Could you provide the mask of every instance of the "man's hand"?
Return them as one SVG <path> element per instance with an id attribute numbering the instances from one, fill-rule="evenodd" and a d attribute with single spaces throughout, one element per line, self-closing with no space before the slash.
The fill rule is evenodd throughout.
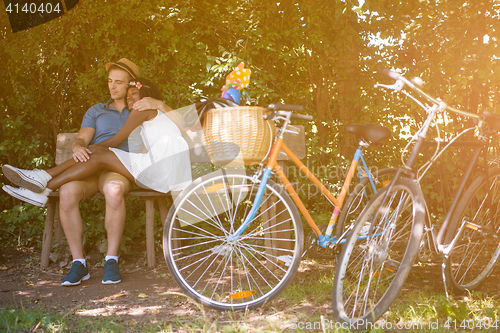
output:
<path id="1" fill-rule="evenodd" d="M 89 149 L 85 147 L 78 145 L 74 147 L 73 148 L 73 159 L 77 162 L 85 162 L 89 160 L 92 153 L 93 152 Z"/>
<path id="2" fill-rule="evenodd" d="M 134 103 L 133 108 L 133 109 L 137 111 L 154 110 L 158 109 L 165 113 L 169 111 L 170 111 L 174 110 L 163 102 L 150 97 L 145 97 L 140 100 Z"/>
<path id="3" fill-rule="evenodd" d="M 85 162 L 89 160 L 92 152 L 87 148 L 93 138 L 95 134 L 95 129 L 91 127 L 85 127 L 80 129 L 78 136 L 72 143 L 73 159 L 77 162 Z"/>

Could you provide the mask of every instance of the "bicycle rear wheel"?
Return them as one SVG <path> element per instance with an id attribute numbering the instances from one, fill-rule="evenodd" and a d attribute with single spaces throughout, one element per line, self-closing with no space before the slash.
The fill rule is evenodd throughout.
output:
<path id="1" fill-rule="evenodd" d="M 239 237 L 232 239 L 234 233 L 246 218 L 253 204 L 260 182 L 245 172 L 219 170 L 196 180 L 175 201 L 174 206 L 170 209 L 164 229 L 163 245 L 165 258 L 170 272 L 180 287 L 190 296 L 204 305 L 217 310 L 234 310 L 258 307 L 275 297 L 291 282 L 299 265 L 303 249 L 303 229 L 297 209 L 290 198 L 279 185 L 269 179 L 259 209 L 249 225 Z"/>
<path id="2" fill-rule="evenodd" d="M 447 284 L 457 291 L 473 290 L 479 287 L 494 270 L 494 266 L 500 255 L 499 233 L 500 223 L 500 169 L 496 168 L 488 171 L 488 177 L 483 175 L 475 179 L 462 197 L 453 216 L 452 221 L 458 221 L 450 232 L 455 235 L 463 223 L 464 228 L 446 261 L 445 272 Z"/>
<path id="3" fill-rule="evenodd" d="M 377 321 L 389 307 L 399 292 L 411 269 L 412 264 L 417 255 L 420 239 L 422 235 L 425 215 L 424 201 L 421 190 L 411 179 L 398 179 L 393 186 L 391 192 L 387 194 L 388 187 L 384 187 L 377 193 L 363 210 L 355 224 L 344 246 L 338 262 L 333 285 L 332 298 L 333 311 L 335 319 L 340 322 L 347 323 L 357 330 L 369 328 L 370 323 Z"/>

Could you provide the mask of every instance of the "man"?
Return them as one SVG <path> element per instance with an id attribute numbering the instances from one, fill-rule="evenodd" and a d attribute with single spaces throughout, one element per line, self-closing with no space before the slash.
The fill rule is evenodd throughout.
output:
<path id="1" fill-rule="evenodd" d="M 105 258 L 103 284 L 113 284 L 121 282 L 118 261 L 118 254 L 121 238 L 123 233 L 126 213 L 125 208 L 124 195 L 131 189 L 132 185 L 125 177 L 117 173 L 104 171 L 83 181 L 76 181 L 65 184 L 60 189 L 60 218 L 73 258 L 73 263 L 69 272 L 62 282 L 62 286 L 74 286 L 90 278 L 83 250 L 83 226 L 79 206 L 82 201 L 99 191 L 104 195 L 106 203 L 105 224 L 108 245 L 107 254 Z M 100 103 L 90 108 L 85 115 L 79 133 L 72 146 L 75 161 L 85 163 L 91 156 L 91 152 L 88 148 L 90 144 L 99 143 L 113 136 L 123 126 L 130 112 L 127 108 L 126 99 L 128 83 L 139 76 L 139 68 L 131 61 L 124 57 L 115 63 L 108 63 L 105 67 L 108 73 L 108 86 L 111 97 L 106 104 Z M 159 108 L 166 111 L 171 109 L 160 101 L 153 100 L 149 102 Z M 125 140 L 118 148 L 129 150 Z"/>
<path id="2" fill-rule="evenodd" d="M 106 202 L 105 227 L 107 235 L 108 247 L 104 267 L 103 284 L 113 284 L 121 282 L 118 261 L 118 253 L 125 222 L 125 208 L 124 195 L 131 189 L 132 185 L 123 175 L 105 170 L 82 181 L 73 181 L 60 187 L 60 220 L 68 242 L 73 259 L 72 267 L 62 282 L 62 286 L 74 286 L 90 278 L 83 250 L 83 226 L 79 206 L 82 201 L 99 191 L 104 195 Z M 72 146 L 73 158 L 76 162 L 84 163 L 93 157 L 88 145 L 99 143 L 114 136 L 125 123 L 130 113 L 126 106 L 127 89 L 130 81 L 137 78 L 139 74 L 139 69 L 135 64 L 126 58 L 122 58 L 116 63 L 108 63 L 105 67 L 108 73 L 108 86 L 111 97 L 106 104 L 99 103 L 91 107 L 85 114 L 79 133 Z M 9 167 L 10 171 L 29 178 L 29 183 L 41 184 L 45 187 L 50 176 L 44 170 L 34 170 L 30 171 Z M 150 99 L 144 103 L 150 109 L 159 109 L 166 113 L 172 109 L 161 101 Z M 117 147 L 128 151 L 128 144 L 127 139 Z"/>

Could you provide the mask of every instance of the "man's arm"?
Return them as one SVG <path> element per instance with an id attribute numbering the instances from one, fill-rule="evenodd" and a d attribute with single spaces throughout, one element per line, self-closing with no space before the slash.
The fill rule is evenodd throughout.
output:
<path id="1" fill-rule="evenodd" d="M 89 127 L 85 127 L 80 129 L 78 136 L 74 141 L 72 145 L 73 159 L 77 162 L 86 162 L 90 157 L 89 155 L 93 153 L 88 149 L 88 146 L 92 140 L 95 134 L 96 129 Z"/>
<path id="2" fill-rule="evenodd" d="M 163 101 L 154 99 L 150 97 L 145 97 L 140 100 L 134 103 L 133 108 L 134 110 L 138 111 L 142 111 L 154 109 L 154 110 L 158 109 L 164 113 L 166 113 L 173 110 L 170 106 L 166 105 Z"/>
<path id="3" fill-rule="evenodd" d="M 140 125 L 146 120 L 154 118 L 158 114 L 156 110 L 149 110 L 149 112 L 138 112 L 134 110 L 130 114 L 122 128 L 112 137 L 97 144 L 98 146 L 111 147 L 115 148 L 119 146 L 122 142 L 126 140 L 132 131 Z"/>

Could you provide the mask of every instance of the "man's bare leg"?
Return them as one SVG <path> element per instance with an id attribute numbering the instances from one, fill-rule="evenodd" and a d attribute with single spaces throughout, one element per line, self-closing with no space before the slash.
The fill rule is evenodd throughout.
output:
<path id="1" fill-rule="evenodd" d="M 123 176 L 117 173 L 111 172 L 103 172 L 99 180 L 99 189 L 104 194 L 106 201 L 105 228 L 106 228 L 108 247 L 105 265 L 105 271 L 103 279 L 103 284 L 109 284 L 121 282 L 121 277 L 119 273 L 118 264 L 118 254 L 123 233 L 125 222 L 126 213 L 124 195 L 130 190 L 131 186 L 130 182 Z"/>
<path id="2" fill-rule="evenodd" d="M 83 244 L 83 223 L 79 207 L 80 202 L 89 196 L 97 192 L 97 177 L 92 177 L 84 181 L 71 182 L 64 185 L 60 188 L 60 200 L 59 211 L 60 219 L 73 259 L 73 263 L 70 271 L 63 280 L 62 285 L 67 286 L 79 285 L 82 281 L 90 278 L 84 255 Z"/>
<path id="3" fill-rule="evenodd" d="M 128 191 L 129 184 L 124 184 L 120 179 L 112 179 L 105 183 L 102 190 L 106 200 L 105 228 L 107 233 L 108 245 L 107 255 L 113 256 L 117 257 L 124 228 L 126 213 L 124 196 Z"/>
<path id="4" fill-rule="evenodd" d="M 73 259 L 84 259 L 83 242 L 83 224 L 79 208 L 79 203 L 83 200 L 84 192 L 82 188 L 78 186 L 78 183 L 72 182 L 62 186 L 60 190 L 60 203 L 59 207 L 60 211 L 60 218 L 63 229 L 64 230 Z"/>

